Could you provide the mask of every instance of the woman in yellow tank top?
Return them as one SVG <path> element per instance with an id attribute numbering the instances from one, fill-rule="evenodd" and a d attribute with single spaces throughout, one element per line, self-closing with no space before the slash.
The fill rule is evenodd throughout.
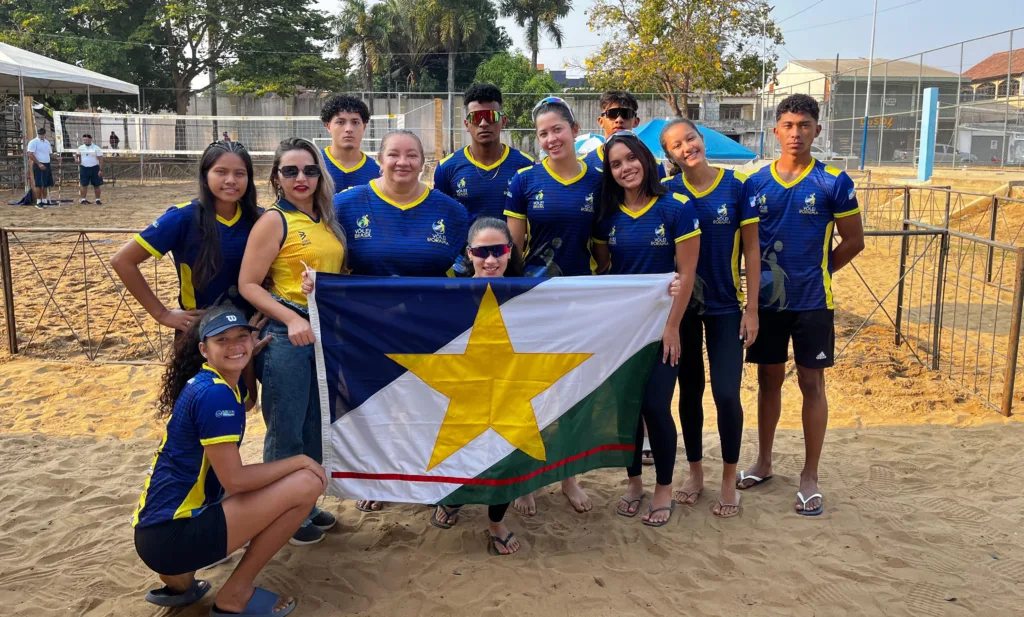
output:
<path id="1" fill-rule="evenodd" d="M 321 463 L 321 421 L 314 355 L 314 335 L 309 323 L 306 296 L 301 292 L 302 273 L 307 266 L 321 272 L 342 272 L 345 259 L 345 236 L 336 219 L 333 207 L 333 184 L 318 149 L 309 141 L 290 137 L 280 143 L 271 170 L 270 185 L 278 200 L 254 225 L 249 237 L 239 275 L 239 292 L 255 307 L 270 318 L 263 334 L 272 338 L 255 366 L 262 385 L 261 399 L 262 411 L 267 428 L 264 446 L 264 462 L 271 462 L 302 453 Z M 290 540 L 293 545 L 310 544 L 324 539 L 324 531 L 337 523 L 334 515 L 314 507 L 309 518 Z M 263 288 L 263 281 L 269 276 L 269 289 Z"/>

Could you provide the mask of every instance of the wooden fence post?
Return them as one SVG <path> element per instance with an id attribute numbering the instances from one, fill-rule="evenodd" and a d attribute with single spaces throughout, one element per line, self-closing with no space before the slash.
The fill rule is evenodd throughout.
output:
<path id="1" fill-rule="evenodd" d="M 8 340 L 9 350 L 12 355 L 18 353 L 18 345 L 16 323 L 14 309 L 13 284 L 12 276 L 8 233 L 7 229 L 0 229 L 0 278 L 2 282 L 4 301 L 4 306 Z"/>
<path id="2" fill-rule="evenodd" d="M 1024 305 L 1024 248 L 1018 248 L 1016 252 L 1016 270 L 1013 305 L 1011 316 L 1012 320 L 1009 335 L 1009 339 L 1006 357 L 1006 364 L 1001 412 L 1005 416 L 1009 416 L 1012 412 L 1021 327 L 1022 309 Z"/>

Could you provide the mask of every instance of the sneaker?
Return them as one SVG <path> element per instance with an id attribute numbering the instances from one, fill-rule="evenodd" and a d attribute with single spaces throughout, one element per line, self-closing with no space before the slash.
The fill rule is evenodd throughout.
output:
<path id="1" fill-rule="evenodd" d="M 83 205 L 89 203 L 86 199 L 82 198 L 83 199 L 80 199 L 79 203 Z"/>
<path id="2" fill-rule="evenodd" d="M 289 543 L 296 546 L 300 546 L 318 543 L 323 540 L 325 536 L 324 532 L 308 522 L 306 522 L 297 530 L 289 540 Z"/>
<path id="3" fill-rule="evenodd" d="M 41 209 L 39 210 L 45 209 L 46 206 L 42 200 L 40 200 L 36 202 L 35 207 L 37 209 Z"/>
<path id="4" fill-rule="evenodd" d="M 97 205 L 102 205 L 102 201 L 100 199 L 96 199 L 94 203 Z"/>
<path id="5" fill-rule="evenodd" d="M 323 531 L 331 529 L 337 522 L 336 516 L 324 510 L 317 508 L 314 516 L 310 519 L 311 525 Z"/>

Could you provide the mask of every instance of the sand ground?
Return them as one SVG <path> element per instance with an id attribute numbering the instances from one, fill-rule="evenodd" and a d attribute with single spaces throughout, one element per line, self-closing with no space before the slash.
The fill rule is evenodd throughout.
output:
<path id="1" fill-rule="evenodd" d="M 486 554 L 484 508 L 469 506 L 454 530 L 431 528 L 428 508 L 395 505 L 378 514 L 360 514 L 351 502 L 324 499 L 341 523 L 320 546 L 283 548 L 257 582 L 300 598 L 299 615 L 600 615 L 667 614 L 737 615 L 1019 615 L 1024 604 L 1024 539 L 1020 534 L 1024 464 L 1018 452 L 1024 429 L 1017 417 L 1001 418 L 953 370 L 927 371 L 911 354 L 927 342 L 927 332 L 896 348 L 889 322 L 877 311 L 854 338 L 853 334 L 876 305 L 852 269 L 836 275 L 838 348 L 847 348 L 828 376 L 832 417 L 820 474 L 827 512 L 815 520 L 791 512 L 803 453 L 795 375 L 785 383 L 774 480 L 745 494 L 740 518 L 717 521 L 708 511 L 719 491 L 720 453 L 710 392 L 705 393 L 707 489 L 695 508 L 679 507 L 669 527 L 652 529 L 613 514 L 624 480 L 619 469 L 587 473 L 582 483 L 595 499 L 595 511 L 577 516 L 553 486 L 539 501 L 540 514 L 532 520 L 509 514 L 509 524 L 525 544 L 520 555 L 498 559 Z M 86 255 L 86 277 L 66 274 L 56 288 L 66 317 L 51 308 L 35 326 L 48 295 L 21 247 L 13 248 L 16 308 L 23 347 L 36 335 L 22 356 L 11 358 L 0 345 L 0 460 L 6 481 L 0 489 L 0 592 L 16 615 L 205 615 L 213 596 L 197 607 L 172 613 L 149 606 L 140 598 L 156 581 L 134 553 L 128 521 L 162 427 L 153 414 L 161 367 L 89 363 L 62 319 L 72 323 L 82 341 L 87 324 L 101 360 L 157 360 L 143 330 L 156 341 L 156 326 L 140 311 L 141 328 L 119 302 L 112 283 L 101 289 L 102 263 L 129 235 L 96 235 L 108 240 Z M 189 185 L 115 188 L 101 208 L 75 205 L 55 211 L 0 206 L 0 225 L 140 228 L 171 204 L 190 198 Z M 876 294 L 884 293 L 899 275 L 889 243 L 873 241 L 855 263 Z M 23 240 L 51 289 L 73 245 L 54 243 L 68 237 L 23 233 Z M 741 465 L 756 453 L 756 382 L 748 370 L 743 385 L 746 427 Z M 264 429 L 259 413 L 251 415 L 243 457 L 258 461 Z M 228 563 L 203 573 L 216 587 L 231 571 Z M 676 481 L 685 478 L 685 458 L 680 444 Z M 162 261 L 155 274 L 169 282 L 175 274 Z M 84 290 L 90 289 L 90 319 L 84 319 Z"/>

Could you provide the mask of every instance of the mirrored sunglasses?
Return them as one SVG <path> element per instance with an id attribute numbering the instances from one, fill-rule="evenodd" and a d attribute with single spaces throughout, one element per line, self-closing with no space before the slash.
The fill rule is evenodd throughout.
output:
<path id="1" fill-rule="evenodd" d="M 478 125 L 485 121 L 491 124 L 496 124 L 500 122 L 503 115 L 502 111 L 494 110 L 478 110 L 467 113 L 466 118 L 467 122 L 474 125 Z"/>
<path id="2" fill-rule="evenodd" d="M 552 97 L 546 97 L 538 102 L 534 107 L 532 111 L 532 118 L 535 122 L 539 111 L 544 105 L 558 105 L 564 107 L 569 113 L 571 119 L 575 124 L 574 115 L 567 101 L 558 97 L 550 96 Z"/>
<path id="3" fill-rule="evenodd" d="M 470 254 L 474 257 L 482 259 L 485 259 L 491 256 L 498 258 L 509 253 L 511 250 L 511 244 L 495 244 L 497 245 L 473 246 L 469 246 L 468 249 Z"/>

